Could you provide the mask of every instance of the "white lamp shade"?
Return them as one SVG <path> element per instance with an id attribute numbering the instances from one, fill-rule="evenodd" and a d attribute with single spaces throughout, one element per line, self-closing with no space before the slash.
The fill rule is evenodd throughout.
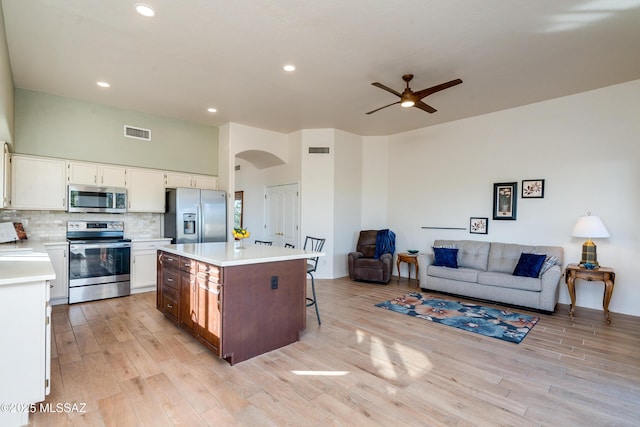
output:
<path id="1" fill-rule="evenodd" d="M 575 226 L 571 235 L 575 237 L 594 238 L 608 238 L 610 235 L 601 219 L 597 216 L 588 215 L 580 217 Z"/>

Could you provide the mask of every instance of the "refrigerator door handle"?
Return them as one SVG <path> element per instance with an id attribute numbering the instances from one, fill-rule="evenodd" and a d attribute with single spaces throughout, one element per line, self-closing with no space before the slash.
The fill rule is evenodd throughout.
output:
<path id="1" fill-rule="evenodd" d="M 203 223 L 202 206 L 199 202 L 196 206 L 196 212 L 197 218 L 196 223 L 197 231 L 196 229 L 197 242 L 202 244 L 203 240 L 203 231 L 204 233 Z"/>

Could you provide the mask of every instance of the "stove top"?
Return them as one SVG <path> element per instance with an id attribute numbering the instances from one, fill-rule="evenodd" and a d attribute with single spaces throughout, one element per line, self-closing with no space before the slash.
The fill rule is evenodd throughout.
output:
<path id="1" fill-rule="evenodd" d="M 130 239 L 124 239 L 124 221 L 81 221 L 76 220 L 67 222 L 67 240 L 79 241 L 78 240 L 95 242 L 99 240 L 114 241 L 130 241 Z"/>

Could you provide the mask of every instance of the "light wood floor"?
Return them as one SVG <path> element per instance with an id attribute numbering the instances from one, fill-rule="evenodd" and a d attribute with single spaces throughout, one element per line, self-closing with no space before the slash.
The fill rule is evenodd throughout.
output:
<path id="1" fill-rule="evenodd" d="M 299 342 L 233 366 L 212 356 L 202 345 L 168 321 L 155 308 L 155 293 L 67 306 L 54 306 L 53 329 L 52 391 L 45 403 L 68 404 L 87 412 L 38 412 L 29 417 L 32 426 L 94 425 L 99 426 L 232 426 L 330 426 L 409 425 L 432 426 L 469 425 L 558 426 L 637 425 L 640 414 L 640 318 L 613 313 L 613 323 L 607 326 L 600 311 L 578 308 L 574 321 L 567 316 L 567 306 L 559 306 L 554 315 L 545 315 L 519 346 L 377 308 L 373 304 L 416 290 L 415 281 L 393 279 L 389 286 L 357 283 L 344 279 L 315 281 L 323 324 L 318 328 L 313 309 L 307 311 L 307 327 Z"/>

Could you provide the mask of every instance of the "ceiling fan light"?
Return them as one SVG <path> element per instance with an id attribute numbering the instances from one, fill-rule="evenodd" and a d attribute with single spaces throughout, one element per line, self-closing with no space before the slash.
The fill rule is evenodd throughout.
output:
<path id="1" fill-rule="evenodd" d="M 406 101 L 402 101 L 400 105 L 406 108 L 411 107 L 415 105 L 415 102 L 411 100 L 404 100 Z"/>

